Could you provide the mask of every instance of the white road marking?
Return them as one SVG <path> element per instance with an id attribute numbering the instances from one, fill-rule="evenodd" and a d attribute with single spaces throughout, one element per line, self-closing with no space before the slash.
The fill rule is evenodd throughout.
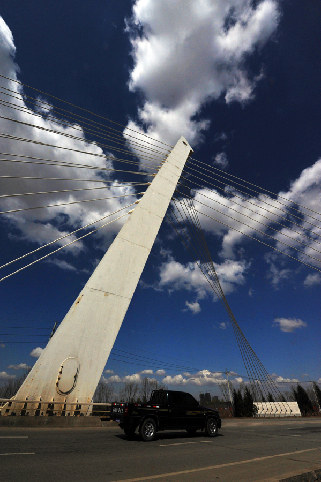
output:
<path id="1" fill-rule="evenodd" d="M 128 479 L 118 480 L 118 482 L 129 482 L 148 481 L 156 479 L 160 479 L 166 477 L 171 477 L 175 476 L 212 470 L 214 469 L 227 467 L 245 464 L 276 458 L 287 456 L 300 454 L 317 450 L 321 450 L 321 446 L 310 449 L 307 449 L 296 451 L 279 454 L 261 457 L 233 462 L 222 464 L 215 465 L 193 469 L 177 471 L 178 472 L 165 473 L 156 475 L 152 475 L 145 477 L 141 477 Z"/>
<path id="2" fill-rule="evenodd" d="M 189 444 L 206 443 L 212 443 L 212 441 L 209 441 L 205 440 L 205 441 L 183 442 L 179 443 L 163 444 L 159 445 L 162 447 L 172 446 L 185 445 Z"/>
<path id="3" fill-rule="evenodd" d="M 0 439 L 28 439 L 28 436 L 0 436 Z"/>
<path id="4" fill-rule="evenodd" d="M 183 443 L 179 443 L 165 444 L 164 444 L 159 445 L 163 447 L 172 446 L 184 445 L 189 444 L 195 444 L 198 442 L 181 442 Z"/>
<path id="5" fill-rule="evenodd" d="M 0 456 L 4 456 L 19 455 L 35 455 L 35 453 L 34 452 L 30 453 L 24 453 L 21 452 L 17 453 L 0 453 Z"/>

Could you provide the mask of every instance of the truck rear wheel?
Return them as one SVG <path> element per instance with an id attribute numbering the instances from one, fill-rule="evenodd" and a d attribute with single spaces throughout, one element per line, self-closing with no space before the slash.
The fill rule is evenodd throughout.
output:
<path id="1" fill-rule="evenodd" d="M 154 419 L 150 418 L 146 418 L 142 423 L 140 426 L 139 431 L 140 435 L 144 441 L 150 441 L 154 440 L 156 433 L 156 424 Z"/>

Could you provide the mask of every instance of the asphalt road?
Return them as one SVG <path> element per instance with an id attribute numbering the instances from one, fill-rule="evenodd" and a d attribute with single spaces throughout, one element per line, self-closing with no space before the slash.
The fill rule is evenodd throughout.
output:
<path id="1" fill-rule="evenodd" d="M 277 480 L 316 469 L 321 469 L 321 419 L 301 419 L 288 421 L 280 420 L 232 420 L 224 421 L 220 434 L 215 438 L 208 438 L 201 434 L 190 437 L 183 432 L 162 432 L 156 440 L 148 443 L 140 441 L 138 437 L 133 440 L 128 440 L 117 426 L 86 428 L 34 428 L 0 427 L 0 478 L 2 482 L 57 481 L 122 481 L 126 480 L 193 481 L 242 481 Z"/>

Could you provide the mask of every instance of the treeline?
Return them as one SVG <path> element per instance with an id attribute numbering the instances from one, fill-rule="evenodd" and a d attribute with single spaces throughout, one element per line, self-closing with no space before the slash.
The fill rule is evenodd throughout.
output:
<path id="1" fill-rule="evenodd" d="M 321 415 L 321 391 L 316 382 L 313 382 L 311 387 L 305 389 L 299 384 L 289 392 L 276 398 L 269 392 L 266 398 L 261 393 L 260 401 L 273 403 L 274 402 L 296 401 L 301 412 L 302 416 Z M 244 385 L 237 389 L 233 389 L 233 412 L 235 417 L 254 417 L 257 413 L 257 409 L 255 405 L 256 400 L 250 388 Z"/>
<path id="2" fill-rule="evenodd" d="M 100 381 L 95 392 L 93 399 L 94 403 L 103 403 L 115 401 L 120 401 L 134 403 L 146 403 L 150 398 L 152 391 L 158 389 L 164 389 L 167 387 L 156 380 L 145 377 L 138 381 L 127 381 L 123 382 L 120 389 L 116 391 L 114 383 L 108 382 Z"/>

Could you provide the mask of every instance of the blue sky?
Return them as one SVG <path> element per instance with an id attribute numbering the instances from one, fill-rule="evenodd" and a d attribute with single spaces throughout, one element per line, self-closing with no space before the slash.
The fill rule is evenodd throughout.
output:
<path id="1" fill-rule="evenodd" d="M 47 0 L 40 3 L 34 0 L 17 5 L 5 0 L 1 6 L 0 45 L 1 73 L 88 109 L 98 114 L 172 144 L 183 134 L 193 147 L 196 159 L 289 198 L 320 212 L 321 165 L 320 138 L 321 104 L 320 93 L 321 69 L 320 36 L 321 7 L 319 1 L 235 0 L 193 2 L 164 0 L 108 1 L 59 3 Z M 193 254 L 183 249 L 170 224 L 165 219 L 109 359 L 104 377 L 116 381 L 129 376 L 137 380 L 148 370 L 148 375 L 175 387 L 182 386 L 195 393 L 214 388 L 220 371 L 231 370 L 236 378 L 246 374 L 225 310 L 206 288 L 195 267 Z M 201 215 L 201 221 L 212 256 L 234 315 L 263 364 L 279 381 L 297 379 L 320 380 L 320 273 L 221 227 Z M 87 239 L 77 248 L 63 251 L 49 261 L 41 262 L 1 283 L 0 347 L 0 374 L 3 380 L 20 374 L 36 360 L 34 349 L 44 348 L 53 324 L 61 321 L 121 224 Z M 57 233 L 73 230 L 127 202 L 119 201 L 112 203 L 91 203 L 90 207 L 36 211 L 1 217 L 0 222 L 0 244 L 2 264 L 56 237 Z M 304 254 L 317 254 L 314 250 L 317 230 L 310 231 L 306 211 L 300 213 L 300 228 L 312 236 Z M 29 184 L 1 179 L 1 194 L 22 189 L 39 189 L 40 183 Z M 218 190 L 211 198 L 224 203 L 223 211 L 233 216 L 231 205 Z M 203 182 L 190 177 L 188 182 L 194 182 L 195 199 L 202 200 Z M 0 138 L 1 152 L 8 152 L 10 142 Z M 31 146 L 28 155 L 49 155 Z M 8 122 L 0 120 L 1 132 L 9 130 Z M 253 236 L 253 222 L 242 218 L 250 224 L 246 232 Z M 252 193 L 251 201 L 261 205 L 257 194 Z M 264 221 L 262 209 L 257 209 L 257 219 Z M 0 166 L 3 174 L 11 173 L 7 166 Z M 129 180 L 131 176 L 119 175 L 116 180 Z M 0 207 L 8 209 L 14 205 L 2 202 Z M 319 261 L 308 259 L 321 270 Z M 273 247 L 281 248 L 279 236 Z M 294 250 L 288 250 L 288 255 L 298 256 Z M 49 202 L 66 199 L 49 197 Z M 49 122 L 42 113 L 44 127 Z M 19 130 L 26 138 L 31 133 Z"/>

